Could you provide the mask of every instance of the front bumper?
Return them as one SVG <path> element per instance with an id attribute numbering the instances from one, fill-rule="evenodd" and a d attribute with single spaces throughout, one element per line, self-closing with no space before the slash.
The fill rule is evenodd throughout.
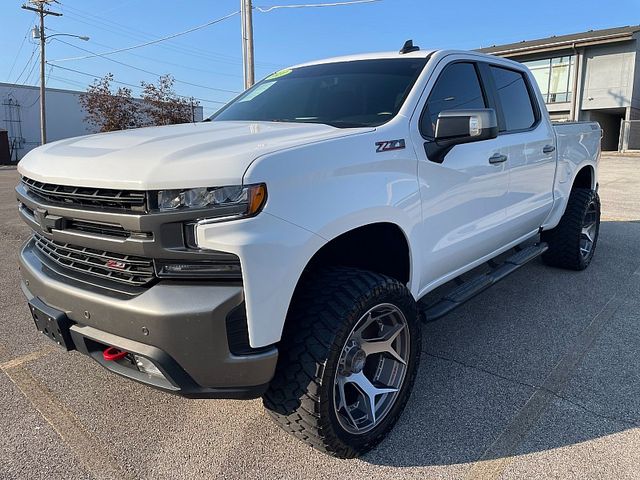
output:
<path id="1" fill-rule="evenodd" d="M 30 239 L 22 248 L 20 258 L 23 291 L 30 301 L 38 299 L 47 306 L 64 312 L 73 323 L 70 330 L 76 350 L 91 356 L 108 369 L 130 378 L 161 389 L 189 397 L 224 398 L 256 398 L 263 394 L 274 373 L 278 355 L 276 347 L 244 350 L 240 355 L 237 348 L 232 350 L 238 332 L 246 331 L 246 326 L 236 324 L 246 319 L 241 313 L 243 306 L 243 286 L 225 286 L 202 282 L 161 281 L 137 296 L 130 296 L 88 285 L 69 277 L 44 261 Z M 100 353 L 106 346 L 113 346 L 125 351 L 143 356 L 153 361 L 165 375 L 166 380 L 158 380 L 115 362 L 106 362 Z"/>

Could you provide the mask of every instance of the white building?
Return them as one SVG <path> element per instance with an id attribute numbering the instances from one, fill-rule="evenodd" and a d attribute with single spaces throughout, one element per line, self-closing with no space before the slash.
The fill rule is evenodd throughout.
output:
<path id="1" fill-rule="evenodd" d="M 39 88 L 34 86 L 0 83 L 0 129 L 7 129 L 12 163 L 16 163 L 30 150 L 40 145 L 40 129 Z M 79 96 L 84 92 L 51 88 L 46 88 L 47 142 L 88 134 L 97 130 L 85 121 L 85 114 L 79 102 Z M 203 117 L 202 107 L 195 107 L 194 116 L 196 121 L 201 121 Z"/>

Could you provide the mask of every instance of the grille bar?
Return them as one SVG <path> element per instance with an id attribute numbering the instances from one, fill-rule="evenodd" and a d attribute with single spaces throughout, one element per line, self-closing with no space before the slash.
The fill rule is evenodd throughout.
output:
<path id="1" fill-rule="evenodd" d="M 26 177 L 22 177 L 22 182 L 30 193 L 51 203 L 69 206 L 89 207 L 137 212 L 147 212 L 146 195 L 144 191 L 125 190 L 79 187 L 43 183 Z"/>
<path id="2" fill-rule="evenodd" d="M 60 229 L 68 230 L 72 230 L 94 234 L 114 237 L 125 238 L 131 237 L 133 232 L 127 230 L 120 225 L 116 224 L 88 220 L 70 219 L 65 218 Z M 25 204 L 19 201 L 19 209 L 23 211 L 36 222 L 35 213 L 32 209 Z M 145 232 L 136 232 L 138 236 L 150 237 L 152 234 Z"/>
<path id="3" fill-rule="evenodd" d="M 76 230 L 89 233 L 102 235 L 115 236 L 124 238 L 128 238 L 132 233 L 126 230 L 122 227 L 123 226 L 85 220 L 77 220 L 70 220 L 65 223 L 65 229 Z"/>
<path id="4" fill-rule="evenodd" d="M 52 241 L 38 234 L 34 234 L 36 248 L 45 256 L 61 266 L 79 272 L 124 284 L 138 286 L 145 285 L 155 278 L 153 263 L 151 259 L 120 254 Z"/>

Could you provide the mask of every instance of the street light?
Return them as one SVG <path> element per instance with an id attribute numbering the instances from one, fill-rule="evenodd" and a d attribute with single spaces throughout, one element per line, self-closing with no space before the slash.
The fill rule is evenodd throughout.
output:
<path id="1" fill-rule="evenodd" d="M 87 41 L 91 38 L 87 36 L 82 36 L 71 34 L 59 33 L 61 34 L 57 34 L 49 35 L 45 36 L 45 41 L 53 37 L 60 36 L 64 36 L 77 38 L 84 41 Z"/>
<path id="2" fill-rule="evenodd" d="M 46 41 L 53 37 L 60 36 L 64 36 L 77 38 L 81 40 L 86 41 L 90 40 L 90 37 L 86 36 L 82 36 L 73 34 L 63 33 L 55 33 L 57 34 L 46 35 L 44 36 L 45 40 Z M 35 40 L 40 38 L 40 30 L 38 26 L 34 26 L 32 30 L 32 36 Z"/>

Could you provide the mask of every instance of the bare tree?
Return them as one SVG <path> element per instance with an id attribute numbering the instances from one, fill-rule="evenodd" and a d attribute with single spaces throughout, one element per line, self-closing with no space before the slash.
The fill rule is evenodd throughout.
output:
<path id="1" fill-rule="evenodd" d="M 192 98 L 187 98 L 177 95 L 173 89 L 174 79 L 171 75 L 167 74 L 160 77 L 157 84 L 142 82 L 143 91 L 142 96 L 145 114 L 153 125 L 165 125 L 192 122 L 194 119 L 194 108 L 200 104 Z"/>
<path id="2" fill-rule="evenodd" d="M 112 92 L 111 85 L 114 81 L 114 75 L 110 73 L 101 78 L 96 79 L 80 97 L 80 102 L 86 113 L 86 120 L 91 124 L 97 127 L 100 132 L 106 132 L 155 125 L 166 125 L 190 122 L 194 120 L 194 112 L 199 102 L 177 95 L 173 90 L 174 78 L 169 74 L 161 76 L 156 84 L 141 82 L 142 90 L 142 100 L 133 98 L 131 89 L 124 87 Z"/>
<path id="3" fill-rule="evenodd" d="M 143 126 L 143 118 L 141 114 L 141 105 L 133 98 L 131 89 L 122 86 L 112 94 L 111 87 L 113 80 L 113 74 L 109 73 L 105 77 L 95 80 L 88 88 L 86 93 L 81 94 L 80 103 L 86 113 L 86 120 L 98 128 L 100 132 L 106 132 L 134 128 Z"/>

